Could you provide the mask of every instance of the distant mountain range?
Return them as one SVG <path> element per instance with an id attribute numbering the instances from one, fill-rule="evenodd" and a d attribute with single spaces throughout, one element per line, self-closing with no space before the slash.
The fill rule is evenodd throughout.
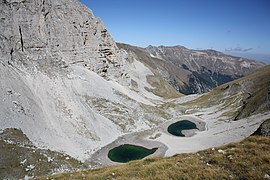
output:
<path id="1" fill-rule="evenodd" d="M 265 54 L 251 53 L 247 52 L 243 53 L 233 52 L 223 52 L 226 54 L 235 56 L 242 57 L 255 60 L 263 62 L 267 64 L 270 64 L 270 54 Z"/>
<path id="2" fill-rule="evenodd" d="M 178 91 L 185 94 L 203 93 L 209 91 L 215 87 L 251 73 L 265 65 L 264 63 L 239 57 L 229 55 L 213 50 L 194 50 L 188 49 L 182 46 L 161 46 L 157 47 L 153 46 L 149 46 L 146 48 L 141 48 L 125 44 L 118 43 L 118 47 L 125 49 L 126 51 L 134 53 L 140 61 L 146 64 L 160 73 L 163 79 Z"/>

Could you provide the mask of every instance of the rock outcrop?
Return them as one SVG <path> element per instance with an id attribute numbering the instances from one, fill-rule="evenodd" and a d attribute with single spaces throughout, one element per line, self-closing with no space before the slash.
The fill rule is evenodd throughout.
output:
<path id="1" fill-rule="evenodd" d="M 0 0 L 1 21 L 0 29 L 1 63 L 11 66 L 17 64 L 26 67 L 27 69 L 36 68 L 50 74 L 55 70 L 64 69 L 74 64 L 78 64 L 97 73 L 102 76 L 108 78 L 109 75 L 119 78 L 123 73 L 119 67 L 123 64 L 123 57 L 112 38 L 107 31 L 103 23 L 99 18 L 95 18 L 90 10 L 77 0 L 38 0 L 34 1 L 18 0 Z"/>
<path id="2" fill-rule="evenodd" d="M 265 121 L 260 125 L 260 127 L 252 134 L 255 135 L 266 136 L 270 136 L 270 119 L 269 119 Z"/>

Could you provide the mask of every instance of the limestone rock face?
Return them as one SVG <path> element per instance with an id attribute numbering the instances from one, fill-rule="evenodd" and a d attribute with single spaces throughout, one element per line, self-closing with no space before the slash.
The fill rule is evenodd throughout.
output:
<path id="1" fill-rule="evenodd" d="M 66 68 L 73 64 L 79 64 L 105 77 L 109 74 L 119 77 L 121 74 L 119 66 L 121 66 L 123 58 L 115 43 L 107 31 L 102 21 L 94 16 L 92 12 L 77 0 L 4 0 L 0 0 L 0 6 L 1 18 L 0 25 L 1 62 L 9 65 L 20 64 L 28 68 L 36 67 L 43 71 L 51 73 L 52 69 Z"/>
<path id="2" fill-rule="evenodd" d="M 101 20 L 95 17 L 92 12 L 77 0 L 0 0 L 0 98 L 1 102 L 0 111 L 0 129 L 13 128 L 21 129 L 38 148 L 44 148 L 64 152 L 77 159 L 84 160 L 88 158 L 100 148 L 111 142 L 124 133 L 146 129 L 164 121 L 166 116 L 162 117 L 154 113 L 155 105 L 152 101 L 158 102 L 163 99 L 146 90 L 145 86 L 149 89 L 153 88 L 147 81 L 146 76 L 152 75 L 152 71 L 135 59 L 130 59 L 127 53 L 117 47 Z M 132 81 L 134 87 L 130 88 Z M 144 109 L 145 105 L 149 109 Z"/>

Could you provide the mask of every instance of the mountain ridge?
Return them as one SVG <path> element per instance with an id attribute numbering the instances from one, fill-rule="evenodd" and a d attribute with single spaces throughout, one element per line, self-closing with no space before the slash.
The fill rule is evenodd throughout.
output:
<path id="1" fill-rule="evenodd" d="M 158 70 L 162 75 L 163 79 L 171 85 L 178 91 L 185 94 L 198 93 L 202 93 L 207 92 L 219 85 L 246 75 L 253 72 L 257 69 L 266 65 L 264 63 L 224 54 L 224 53 L 213 50 L 197 50 L 187 49 L 186 47 L 178 45 L 174 46 L 149 46 L 145 48 L 142 48 L 125 44 L 117 43 L 118 46 L 130 52 L 131 51 L 136 52 L 136 49 L 141 50 L 137 54 L 142 62 L 146 61 L 149 65 L 155 68 L 154 64 L 159 62 L 154 59 L 159 59 L 165 61 L 160 63 L 159 70 Z M 147 56 L 151 57 L 143 58 Z M 176 74 L 182 74 L 180 76 Z"/>

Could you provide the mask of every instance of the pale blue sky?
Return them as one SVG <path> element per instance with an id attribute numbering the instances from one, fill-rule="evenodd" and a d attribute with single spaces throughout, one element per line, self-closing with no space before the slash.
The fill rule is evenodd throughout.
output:
<path id="1" fill-rule="evenodd" d="M 150 45 L 182 45 L 194 49 L 208 49 L 212 48 L 224 52 L 231 53 L 254 54 L 265 55 L 270 54 L 270 0 L 131 0 L 81 0 L 81 2 L 88 6 L 96 16 L 101 18 L 104 22 L 109 32 L 117 42 L 121 42 L 143 47 Z"/>

